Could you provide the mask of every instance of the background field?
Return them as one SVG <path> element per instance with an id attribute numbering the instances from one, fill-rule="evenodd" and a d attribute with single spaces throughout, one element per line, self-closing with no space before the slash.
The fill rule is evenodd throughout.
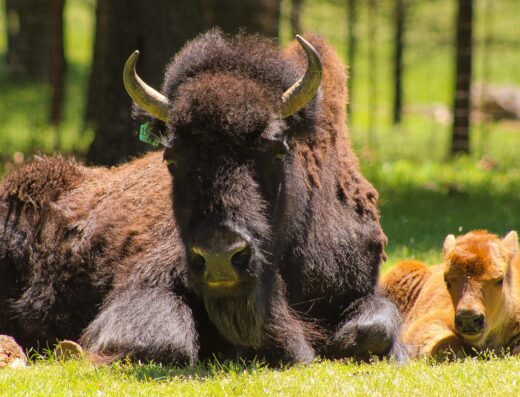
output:
<path id="1" fill-rule="evenodd" d="M 360 17 L 359 48 L 350 126 L 351 139 L 360 158 L 365 176 L 375 185 L 380 193 L 381 219 L 389 240 L 387 252 L 389 258 L 383 271 L 401 258 L 416 258 L 434 264 L 440 261 L 440 248 L 447 233 L 465 233 L 471 229 L 484 228 L 501 235 L 513 229 L 520 230 L 520 124 L 512 122 L 475 123 L 472 130 L 473 155 L 448 161 L 449 123 L 429 116 L 430 109 L 451 105 L 454 0 L 415 1 L 407 38 L 408 46 L 405 55 L 405 118 L 397 128 L 390 123 L 391 79 L 391 2 L 382 1 L 377 16 L 369 15 L 362 8 Z M 39 359 L 26 372 L 0 371 L 0 395 L 189 395 L 256 395 L 273 394 L 340 395 L 516 395 L 520 393 L 520 359 L 477 360 L 469 359 L 461 363 L 436 365 L 424 362 L 398 366 L 381 363 L 362 365 L 325 362 L 302 368 L 271 370 L 258 365 L 218 364 L 184 370 L 154 366 L 134 366 L 123 364 L 99 369 L 82 362 L 72 362 L 64 365 Z M 45 119 L 50 87 L 8 76 L 3 65 L 5 49 L 4 35 L 0 33 L 0 175 L 8 169 L 13 159 L 39 152 L 52 153 L 54 132 Z M 475 80 L 484 80 L 488 83 L 520 85 L 520 3 L 516 0 L 476 0 L 476 63 Z M 60 150 L 81 159 L 92 138 L 92 132 L 83 127 L 84 98 L 90 63 L 93 34 L 94 2 L 86 0 L 66 0 L 66 50 L 69 63 L 66 91 L 66 105 Z M 303 24 L 306 29 L 324 34 L 334 45 L 342 57 L 346 58 L 346 11 L 342 0 L 308 0 L 303 9 Z M 375 17 L 378 21 L 378 89 L 376 102 L 369 102 L 366 63 L 367 40 L 366 21 Z M 290 0 L 283 0 L 282 41 L 287 42 L 292 36 L 288 20 Z M 369 112 L 375 108 L 376 144 L 368 148 L 367 139 Z M 483 33 L 493 31 L 493 40 L 486 53 L 482 51 Z M 4 0 L 0 0 L 0 31 L 4 30 Z M 485 19 L 484 15 L 488 2 L 492 3 L 493 19 Z M 485 74 L 483 68 L 485 58 L 489 66 Z"/>

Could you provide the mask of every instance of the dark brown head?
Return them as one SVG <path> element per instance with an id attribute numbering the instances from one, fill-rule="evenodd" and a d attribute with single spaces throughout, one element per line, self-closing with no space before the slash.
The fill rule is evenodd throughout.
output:
<path id="1" fill-rule="evenodd" d="M 485 231 L 474 231 L 456 238 L 452 235 L 447 236 L 444 244 L 445 266 L 445 282 L 452 299 L 455 311 L 455 326 L 458 333 L 469 343 L 477 344 L 480 339 L 491 330 L 496 329 L 503 321 L 507 304 L 508 269 L 511 261 L 518 248 L 518 236 L 513 230 L 502 240 L 496 236 Z"/>
<path id="2" fill-rule="evenodd" d="M 188 272 L 193 288 L 204 297 L 207 307 L 225 307 L 214 302 L 223 299 L 245 299 L 247 308 L 261 316 L 263 305 L 275 280 L 274 259 L 285 203 L 284 180 L 295 177 L 287 173 L 293 159 L 289 136 L 313 129 L 312 103 L 319 87 L 322 73 L 320 60 L 314 48 L 302 38 L 297 37 L 308 58 L 308 69 L 303 71 L 270 42 L 254 37 L 240 36 L 229 39 L 217 31 L 212 31 L 187 45 L 168 66 L 162 94 L 152 90 L 137 77 L 134 70 L 136 53 L 130 58 L 125 69 L 125 85 L 132 98 L 144 109 L 159 119 L 165 147 L 164 155 L 173 179 L 173 206 L 178 227 L 185 246 L 188 260 Z"/>

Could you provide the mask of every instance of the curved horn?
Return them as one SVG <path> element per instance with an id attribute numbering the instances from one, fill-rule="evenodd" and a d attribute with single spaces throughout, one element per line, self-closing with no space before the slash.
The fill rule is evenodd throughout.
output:
<path id="1" fill-rule="evenodd" d="M 312 100 L 316 94 L 321 82 L 322 72 L 322 66 L 321 61 L 317 52 L 313 46 L 299 35 L 296 35 L 296 38 L 305 51 L 308 59 L 308 66 L 304 76 L 300 79 L 282 95 L 282 102 L 281 109 L 282 117 L 286 118 L 300 110 Z"/>
<path id="2" fill-rule="evenodd" d="M 135 68 L 139 55 L 139 51 L 135 50 L 126 62 L 123 73 L 123 80 L 125 88 L 130 97 L 144 110 L 153 116 L 165 122 L 168 121 L 169 100 L 163 95 L 146 84 L 136 73 Z"/>

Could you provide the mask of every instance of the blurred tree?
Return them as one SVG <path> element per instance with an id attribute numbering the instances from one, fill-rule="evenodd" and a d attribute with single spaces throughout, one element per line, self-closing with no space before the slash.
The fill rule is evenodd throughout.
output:
<path id="1" fill-rule="evenodd" d="M 226 32 L 235 33 L 243 26 L 248 32 L 259 32 L 274 37 L 278 37 L 279 0 L 156 0 L 152 3 L 144 0 L 98 0 L 96 15 L 96 34 L 94 46 L 94 53 L 87 100 L 86 121 L 94 126 L 95 138 L 88 151 L 87 159 L 90 163 L 114 165 L 149 149 L 146 144 L 139 142 L 134 124 L 131 119 L 131 102 L 123 87 L 122 74 L 124 63 L 133 50 L 140 49 L 141 55 L 138 65 L 138 72 L 150 85 L 159 88 L 163 77 L 164 67 L 185 42 L 214 25 L 221 26 Z"/>
<path id="2" fill-rule="evenodd" d="M 131 117 L 131 101 L 124 89 L 122 81 L 122 73 L 124 64 L 129 55 L 136 49 L 140 50 L 141 56 L 137 66 L 139 74 L 152 86 L 159 88 L 163 75 L 163 69 L 172 55 L 187 41 L 201 31 L 203 25 L 200 4 L 191 0 L 156 0 L 152 3 L 144 0 L 133 1 L 125 0 L 99 0 L 96 9 L 96 27 L 93 60 L 87 97 L 86 120 L 94 127 L 95 137 L 88 151 L 87 158 L 90 163 L 113 165 L 121 162 L 148 149 L 147 145 L 138 140 Z"/>
<path id="3" fill-rule="evenodd" d="M 49 2 L 40 0 L 6 0 L 5 4 L 6 8 L 6 17 L 8 35 L 7 62 L 8 69 L 13 72 L 21 73 L 29 77 L 44 81 L 48 81 L 50 76 L 51 52 L 51 8 Z"/>
<path id="4" fill-rule="evenodd" d="M 215 26 L 220 26 L 226 33 L 238 33 L 239 29 L 243 28 L 246 32 L 253 33 L 257 32 L 263 35 L 278 38 L 279 32 L 280 0 L 202 0 L 204 11 L 204 21 L 206 29 Z"/>
<path id="5" fill-rule="evenodd" d="M 369 100 L 368 137 L 367 145 L 370 150 L 376 150 L 376 123 L 378 107 L 378 83 L 377 79 L 378 75 L 377 50 L 377 46 L 378 8 L 376 0 L 368 0 L 367 2 L 369 19 L 368 26 L 368 92 Z"/>
<path id="6" fill-rule="evenodd" d="M 64 84 L 66 65 L 64 50 L 63 25 L 63 15 L 65 0 L 6 0 L 7 44 L 7 62 L 8 70 L 38 80 L 51 83 L 51 93 L 49 119 L 56 129 L 55 146 L 59 146 L 59 125 L 61 121 L 64 95 Z"/>
<path id="7" fill-rule="evenodd" d="M 472 29 L 473 9 L 473 0 L 458 0 L 458 10 L 456 26 L 456 57 L 455 80 L 453 107 L 453 119 L 451 149 L 451 155 L 470 152 L 469 137 L 471 105 L 471 97 L 470 93 L 471 87 L 472 63 L 472 49 L 473 33 Z"/>
<path id="8" fill-rule="evenodd" d="M 50 80 L 52 88 L 50 111 L 50 120 L 54 127 L 55 131 L 55 140 L 54 145 L 57 150 L 60 145 L 60 125 L 62 118 L 63 103 L 64 97 L 65 83 L 66 63 L 64 49 L 64 37 L 63 14 L 65 0 L 51 0 L 50 3 L 50 40 L 51 44 L 50 53 Z"/>
<path id="9" fill-rule="evenodd" d="M 353 80 L 355 68 L 355 60 L 357 39 L 356 34 L 357 10 L 357 0 L 347 0 L 348 8 L 348 22 L 347 20 L 348 35 L 347 42 L 348 52 L 347 56 L 348 60 L 348 68 L 349 72 L 348 85 L 348 91 L 349 99 L 347 108 L 349 113 L 350 121 L 352 124 L 352 116 L 351 111 L 353 96 Z"/>
<path id="10" fill-rule="evenodd" d="M 303 0 L 292 0 L 291 7 L 291 13 L 290 17 L 293 33 L 302 33 L 301 20 L 300 15 L 301 17 L 301 10 L 303 2 Z"/>
<path id="11" fill-rule="evenodd" d="M 405 19 L 406 9 L 405 0 L 395 0 L 394 19 L 395 17 L 394 26 L 395 31 L 394 42 L 394 83 L 393 118 L 393 123 L 396 124 L 400 123 L 402 114 L 403 96 L 403 83 L 402 79 L 403 73 L 403 62 L 404 40 Z"/>

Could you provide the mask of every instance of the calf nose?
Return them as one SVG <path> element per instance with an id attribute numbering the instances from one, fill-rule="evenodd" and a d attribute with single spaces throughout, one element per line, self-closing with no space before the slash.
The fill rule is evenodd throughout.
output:
<path id="1" fill-rule="evenodd" d="M 206 281 L 232 281 L 238 278 L 237 271 L 246 269 L 250 261 L 251 255 L 251 250 L 250 246 L 244 237 L 240 234 L 227 228 L 219 228 L 209 232 L 203 232 L 198 235 L 191 249 L 195 257 L 192 262 L 200 270 L 204 269 Z"/>
<path id="2" fill-rule="evenodd" d="M 456 312 L 455 320 L 456 326 L 459 331 L 464 334 L 465 333 L 469 334 L 481 332 L 485 325 L 485 318 L 484 314 L 475 311 L 469 310 L 460 310 Z"/>

